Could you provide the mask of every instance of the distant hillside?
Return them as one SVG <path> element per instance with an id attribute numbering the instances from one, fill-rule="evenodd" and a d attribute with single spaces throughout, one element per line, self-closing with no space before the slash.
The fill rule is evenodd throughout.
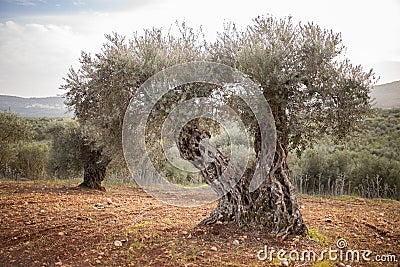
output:
<path id="1" fill-rule="evenodd" d="M 376 101 L 375 107 L 382 108 L 393 108 L 395 107 L 400 108 L 400 81 L 375 86 L 371 93 L 371 97 L 375 99 L 375 103 Z"/>
<path id="2" fill-rule="evenodd" d="M 68 111 L 64 103 L 64 99 L 61 97 L 30 98 L 25 98 L 13 96 L 0 95 L 0 110 L 5 111 L 9 111 L 18 113 L 21 117 L 71 117 L 72 113 Z"/>
<path id="3" fill-rule="evenodd" d="M 72 117 L 72 113 L 68 111 L 64 103 L 64 99 L 61 97 L 30 98 L 23 98 L 14 96 L 0 95 L 0 110 L 16 112 L 23 117 Z M 393 108 L 395 107 L 400 108 L 400 81 L 375 86 L 371 93 L 371 97 L 375 99 L 375 107 L 382 108 Z"/>

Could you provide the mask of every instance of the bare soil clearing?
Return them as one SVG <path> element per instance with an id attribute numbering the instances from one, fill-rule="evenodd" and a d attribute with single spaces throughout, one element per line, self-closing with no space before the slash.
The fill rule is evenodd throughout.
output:
<path id="1" fill-rule="evenodd" d="M 266 245 L 270 248 L 289 250 L 312 250 L 319 252 L 328 247 L 336 248 L 336 241 L 343 237 L 348 243 L 347 249 L 373 251 L 370 257 L 373 261 L 376 255 L 396 255 L 397 262 L 379 262 L 375 261 L 343 262 L 351 266 L 399 266 L 400 258 L 400 202 L 388 200 L 366 200 L 358 198 L 331 199 L 301 196 L 299 200 L 303 216 L 314 237 L 292 237 L 284 241 L 280 241 L 259 229 L 246 227 L 240 228 L 231 224 L 219 224 L 209 227 L 198 227 L 197 223 L 206 218 L 214 207 L 216 203 L 194 208 L 182 208 L 166 205 L 148 195 L 139 188 L 124 186 L 107 186 L 107 192 L 96 192 L 88 190 L 77 189 L 75 184 L 63 184 L 40 182 L 18 182 L 0 181 L 0 266 L 282 266 L 280 261 L 258 260 L 257 253 Z M 319 262 L 289 261 L 289 266 L 313 266 Z M 338 262 L 320 266 L 343 266 Z"/>

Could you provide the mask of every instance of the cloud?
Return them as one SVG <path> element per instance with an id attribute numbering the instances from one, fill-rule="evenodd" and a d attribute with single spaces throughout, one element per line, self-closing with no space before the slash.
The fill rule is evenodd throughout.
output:
<path id="1" fill-rule="evenodd" d="M 84 6 L 86 3 L 82 1 L 78 0 L 79 1 L 73 1 L 73 5 L 76 6 Z"/>
<path id="2" fill-rule="evenodd" d="M 26 6 L 36 6 L 36 2 L 32 0 L 8 0 L 7 2 L 19 5 Z"/>
<path id="3" fill-rule="evenodd" d="M 10 3 L 22 6 L 37 6 L 37 4 L 42 3 L 46 3 L 46 1 L 44 0 L 7 0 L 8 3 Z"/>
<path id="4" fill-rule="evenodd" d="M 381 82 L 399 79 L 398 64 L 386 63 L 390 61 L 400 61 L 400 52 L 398 44 L 400 43 L 400 17 L 396 15 L 400 10 L 400 5 L 391 5 L 379 2 L 375 3 L 339 0 L 329 4 L 320 1 L 306 0 L 301 2 L 285 0 L 279 1 L 258 1 L 252 0 L 236 4 L 226 1 L 205 0 L 189 4 L 183 0 L 169 0 L 131 1 L 125 0 L 117 1 L 113 8 L 109 9 L 110 1 L 100 0 L 74 0 L 78 3 L 84 1 L 85 7 L 71 13 L 49 13 L 19 17 L 0 23 L 0 93 L 28 96 L 44 96 L 64 93 L 57 89 L 66 75 L 70 66 L 79 67 L 80 50 L 95 53 L 100 52 L 101 44 L 105 41 L 104 34 L 114 32 L 126 35 L 128 39 L 135 31 L 141 32 L 143 28 L 161 27 L 167 30 L 177 21 L 185 21 L 192 27 L 203 26 L 207 39 L 212 40 L 216 37 L 216 32 L 223 30 L 223 21 L 235 21 L 239 27 L 247 25 L 256 15 L 269 14 L 279 17 L 291 15 L 297 21 L 313 21 L 323 27 L 342 33 L 344 43 L 348 48 L 348 56 L 352 62 L 363 65 L 367 71 L 373 67 L 381 77 Z M 27 3 L 40 3 L 33 0 L 12 0 Z M 359 13 L 359 7 L 362 3 L 363 11 Z M 73 0 L 67 3 L 72 6 Z M 60 2 L 63 7 L 66 2 Z"/>
<path id="5" fill-rule="evenodd" d="M 383 84 L 395 81 L 399 81 L 400 79 L 400 75 L 399 77 L 400 71 L 400 61 L 384 61 L 377 63 L 374 67 L 374 71 L 376 75 L 380 77 L 378 84 Z"/>
<path id="6" fill-rule="evenodd" d="M 8 21 L 0 24 L 0 92 L 3 94 L 41 96 L 47 96 L 62 92 L 58 92 L 57 89 L 62 82 L 61 78 L 65 76 L 70 65 L 76 64 L 79 57 L 80 51 L 79 45 L 83 40 L 82 36 L 73 32 L 71 28 L 67 26 L 59 26 L 50 24 L 46 25 L 33 23 L 29 24 L 20 24 L 13 21 Z"/>

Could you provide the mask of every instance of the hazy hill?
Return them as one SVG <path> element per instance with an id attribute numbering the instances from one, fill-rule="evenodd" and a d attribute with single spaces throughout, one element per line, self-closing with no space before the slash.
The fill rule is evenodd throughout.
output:
<path id="1" fill-rule="evenodd" d="M 64 99 L 61 97 L 29 98 L 23 98 L 14 96 L 0 95 L 0 110 L 15 112 L 24 117 L 71 117 L 72 113 L 68 111 L 64 103 Z M 371 93 L 371 97 L 375 99 L 375 107 L 382 108 L 391 108 L 396 107 L 400 108 L 400 81 L 375 86 Z"/>
<path id="2" fill-rule="evenodd" d="M 7 111 L 15 112 L 24 117 L 71 117 L 72 113 L 68 111 L 64 103 L 64 99 L 61 97 L 55 97 L 33 98 L 25 98 L 13 96 L 4 95 L 0 95 L 0 110 Z"/>
<path id="3" fill-rule="evenodd" d="M 400 81 L 375 86 L 371 93 L 371 97 L 376 99 L 375 100 L 376 104 L 375 107 L 382 108 L 389 108 L 400 107 Z"/>

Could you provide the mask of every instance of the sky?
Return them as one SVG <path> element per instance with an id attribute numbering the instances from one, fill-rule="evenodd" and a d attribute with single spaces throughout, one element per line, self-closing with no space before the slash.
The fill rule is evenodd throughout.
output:
<path id="1" fill-rule="evenodd" d="M 239 26 L 246 27 L 256 16 L 269 14 L 279 18 L 291 15 L 295 21 L 308 22 L 312 21 L 321 26 L 342 34 L 343 43 L 347 48 L 347 57 L 355 64 L 361 64 L 366 71 L 372 68 L 380 78 L 378 84 L 400 80 L 400 0 L 300 0 L 203 0 L 199 1 L 187 0 L 36 0 L 0 0 L 0 93 L 25 97 L 39 97 L 61 95 L 66 93 L 59 88 L 70 67 L 79 68 L 79 59 L 81 51 L 93 53 L 99 52 L 105 40 L 104 34 L 115 32 L 125 35 L 129 38 L 136 31 L 141 32 L 144 28 L 161 27 L 166 30 L 177 21 L 184 21 L 190 26 L 196 28 L 201 26 L 208 40 L 214 40 L 218 31 L 222 31 L 223 23 L 233 21 Z"/>

